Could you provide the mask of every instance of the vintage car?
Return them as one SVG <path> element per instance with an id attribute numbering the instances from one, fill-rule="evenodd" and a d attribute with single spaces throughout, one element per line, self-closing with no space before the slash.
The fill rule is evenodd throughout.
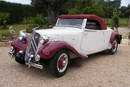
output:
<path id="1" fill-rule="evenodd" d="M 58 19 L 56 24 L 52 29 L 48 29 L 38 30 L 34 29 L 31 35 L 29 35 L 21 31 L 19 37 L 15 38 L 11 45 L 9 54 L 14 57 L 17 62 L 21 64 L 25 64 L 30 67 L 32 66 L 36 68 L 43 69 L 45 64 L 48 64 L 50 72 L 55 76 L 58 77 L 63 76 L 66 72 L 71 59 L 76 58 L 87 58 L 89 54 L 90 55 L 98 52 L 105 51 L 110 54 L 112 54 L 116 53 L 118 47 L 118 43 L 119 45 L 121 41 L 121 35 L 106 27 L 106 25 L 103 20 L 99 17 L 95 15 L 89 15 L 83 14 L 85 15 L 64 15 L 58 16 Z"/>

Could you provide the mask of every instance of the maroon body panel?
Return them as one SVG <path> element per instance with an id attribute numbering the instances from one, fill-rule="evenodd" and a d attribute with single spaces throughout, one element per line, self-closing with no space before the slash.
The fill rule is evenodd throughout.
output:
<path id="1" fill-rule="evenodd" d="M 83 14 L 81 15 L 62 15 L 57 17 L 60 18 L 76 18 L 81 19 L 86 18 L 90 20 L 98 21 L 100 24 L 102 30 L 106 30 L 107 28 L 105 22 L 99 17 L 95 15 L 91 15 Z"/>
<path id="2" fill-rule="evenodd" d="M 55 42 L 50 42 L 46 44 L 42 47 L 40 49 L 38 53 L 43 59 L 49 59 L 53 57 L 59 50 L 64 49 L 68 49 L 74 53 L 78 56 L 82 58 L 86 58 L 86 56 L 84 56 L 77 52 L 76 49 L 75 49 L 71 46 L 65 42 L 61 41 L 53 41 Z"/>
<path id="3" fill-rule="evenodd" d="M 117 39 L 119 44 L 120 44 L 122 38 L 121 35 L 116 32 L 113 32 L 110 39 L 110 43 L 112 44 L 115 39 Z"/>
<path id="4" fill-rule="evenodd" d="M 30 35 L 29 37 L 28 35 L 25 41 L 26 42 L 21 42 L 18 38 L 18 37 L 14 39 L 12 43 L 11 42 L 11 46 L 13 46 L 17 52 L 18 51 L 23 50 L 25 54 L 27 46 L 30 39 Z"/>

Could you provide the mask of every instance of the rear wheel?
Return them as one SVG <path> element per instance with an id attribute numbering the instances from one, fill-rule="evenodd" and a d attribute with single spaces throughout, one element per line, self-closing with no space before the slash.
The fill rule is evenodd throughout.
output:
<path id="1" fill-rule="evenodd" d="M 115 54 L 117 52 L 118 44 L 117 39 L 115 39 L 112 44 L 112 48 L 109 50 L 108 51 L 109 54 Z"/>
<path id="2" fill-rule="evenodd" d="M 50 62 L 49 68 L 51 73 L 55 76 L 57 77 L 61 77 L 62 76 L 66 73 L 70 60 L 68 53 L 66 50 L 62 50 L 58 52 Z"/>

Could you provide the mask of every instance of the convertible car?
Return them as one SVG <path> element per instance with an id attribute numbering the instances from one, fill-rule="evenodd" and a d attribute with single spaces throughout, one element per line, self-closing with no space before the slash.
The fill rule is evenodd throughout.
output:
<path id="1" fill-rule="evenodd" d="M 117 50 L 118 46 L 119 43 L 120 45 L 121 39 L 121 35 L 106 27 L 106 25 L 103 20 L 99 17 L 95 15 L 89 15 L 83 14 L 85 15 L 64 15 L 58 16 L 58 19 L 56 24 L 53 28 L 49 29 L 38 30 L 34 29 L 31 35 L 26 34 L 26 32 L 21 31 L 19 37 L 15 38 L 11 45 L 9 54 L 15 58 L 16 62 L 20 63 L 21 64 L 25 64 L 30 67 L 32 67 L 31 66 L 36 68 L 43 69 L 44 68 L 44 64 L 48 64 L 49 67 L 48 67 L 50 71 L 54 76 L 59 77 L 63 76 L 66 72 L 71 59 L 76 58 L 87 58 L 89 54 L 90 55 L 99 52 L 104 51 L 108 53 L 109 54 L 115 54 Z"/>

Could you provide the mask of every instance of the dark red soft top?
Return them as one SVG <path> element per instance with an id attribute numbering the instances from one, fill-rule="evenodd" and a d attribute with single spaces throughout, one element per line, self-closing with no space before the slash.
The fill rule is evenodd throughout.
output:
<path id="1" fill-rule="evenodd" d="M 99 22 L 101 27 L 101 29 L 106 30 L 107 28 L 105 22 L 99 17 L 95 15 L 82 14 L 80 15 L 61 15 L 57 17 L 60 18 L 74 18 L 81 19 L 86 18 L 90 20 L 94 20 Z"/>

